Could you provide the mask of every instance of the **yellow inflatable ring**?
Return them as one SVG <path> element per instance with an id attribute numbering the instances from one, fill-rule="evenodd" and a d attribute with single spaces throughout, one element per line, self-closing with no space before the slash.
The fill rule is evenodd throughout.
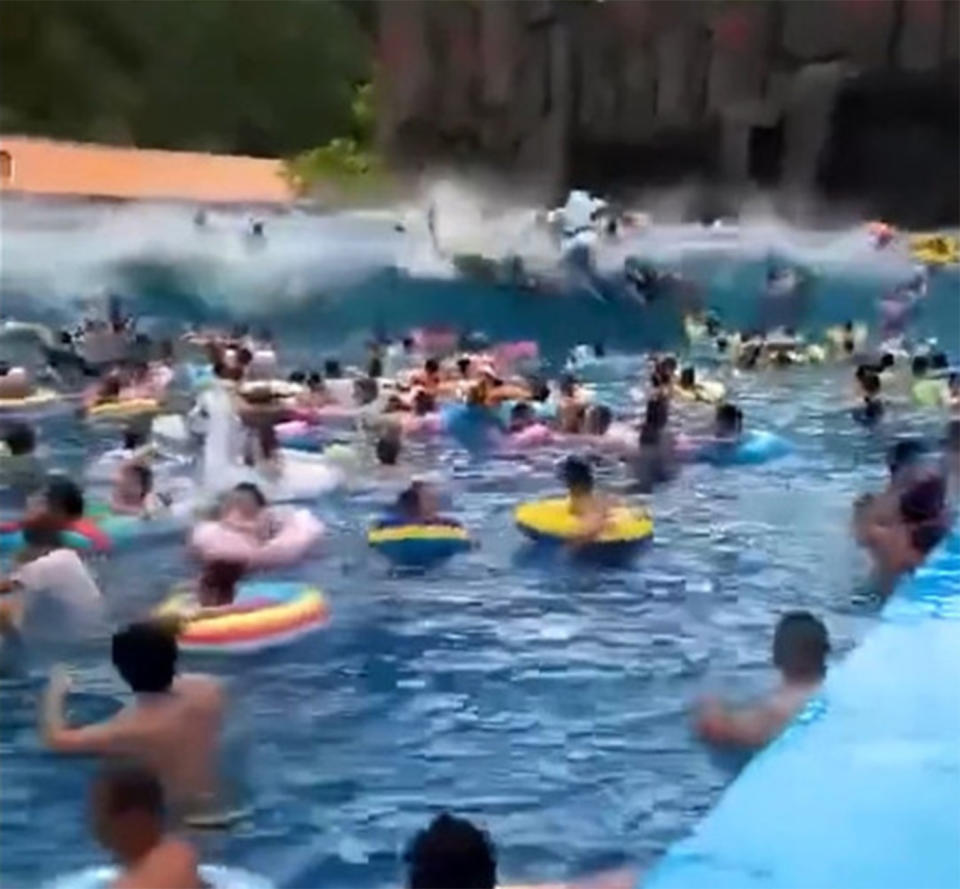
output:
<path id="1" fill-rule="evenodd" d="M 178 634 L 179 647 L 186 651 L 241 653 L 260 650 L 289 642 L 295 638 L 322 627 L 328 621 L 329 609 L 323 594 L 317 589 L 299 582 L 262 581 L 243 584 L 239 587 L 234 603 L 193 620 L 188 616 L 196 607 L 196 601 L 187 593 L 175 593 L 156 610 L 155 615 L 162 617 L 186 616 Z"/>
<path id="2" fill-rule="evenodd" d="M 514 518 L 518 529 L 533 540 L 564 542 L 576 538 L 581 529 L 581 520 L 570 512 L 570 499 L 563 497 L 522 504 L 515 510 Z M 653 521 L 648 513 L 624 507 L 617 507 L 612 510 L 607 527 L 592 541 L 591 545 L 611 545 L 638 544 L 651 538 L 653 531 Z"/>
<path id="3" fill-rule="evenodd" d="M 49 406 L 59 401 L 61 397 L 57 392 L 51 389 L 39 388 L 32 395 L 22 398 L 0 398 L 0 411 L 10 411 L 25 410 Z"/>
<path id="4" fill-rule="evenodd" d="M 135 398 L 108 402 L 89 407 L 87 413 L 91 419 L 115 419 L 154 413 L 160 413 L 160 404 L 156 399 L 144 398 Z"/>
<path id="5" fill-rule="evenodd" d="M 673 393 L 679 400 L 700 402 L 710 404 L 717 404 L 724 400 L 726 393 L 726 387 L 722 382 L 710 379 L 696 382 L 691 390 L 677 385 L 673 387 Z"/>

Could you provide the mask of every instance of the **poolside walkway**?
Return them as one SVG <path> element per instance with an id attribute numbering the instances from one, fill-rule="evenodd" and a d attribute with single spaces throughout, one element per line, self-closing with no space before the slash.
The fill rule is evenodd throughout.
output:
<path id="1" fill-rule="evenodd" d="M 16 136 L 0 136 L 0 191 L 24 194 L 129 199 L 185 200 L 216 203 L 290 203 L 295 197 L 281 175 L 282 166 L 279 160 L 189 152 L 126 148 Z"/>

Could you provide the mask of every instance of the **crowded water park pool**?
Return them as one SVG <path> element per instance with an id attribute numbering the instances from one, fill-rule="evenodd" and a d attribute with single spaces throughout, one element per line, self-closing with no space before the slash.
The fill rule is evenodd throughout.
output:
<path id="1" fill-rule="evenodd" d="M 161 613 L 180 615 L 178 670 L 215 676 L 224 686 L 217 828 L 189 832 L 201 859 L 263 876 L 279 887 L 381 887 L 403 885 L 407 844 L 446 810 L 482 826 L 495 842 L 500 884 L 555 884 L 625 867 L 640 882 L 672 844 L 689 834 L 746 766 L 752 745 L 717 744 L 696 714 L 705 695 L 741 703 L 763 697 L 778 681 L 770 650 L 781 617 L 802 612 L 827 630 L 831 670 L 875 630 L 886 597 L 913 565 L 878 583 L 876 555 L 852 521 L 864 494 L 890 494 L 890 454 L 902 446 L 938 480 L 943 502 L 915 504 L 925 536 L 917 564 L 946 537 L 956 500 L 960 278 L 955 265 L 922 270 L 923 292 L 900 317 L 883 300 L 912 287 L 919 271 L 910 255 L 881 252 L 862 229 L 813 234 L 766 226 L 731 235 L 675 225 L 613 249 L 617 275 L 577 266 L 563 284 L 463 274 L 463 263 L 426 262 L 407 225 L 363 215 L 267 219 L 265 243 L 251 246 L 239 219 L 224 213 L 213 231 L 197 231 L 182 210 L 13 205 L 3 219 L 0 361 L 37 382 L 31 394 L 0 397 L 7 460 L 23 455 L 10 429 L 35 431 L 37 460 L 83 485 L 85 516 L 57 530 L 59 546 L 75 546 L 103 597 L 105 621 L 91 636 L 37 632 L 6 617 L 0 695 L 3 772 L 0 830 L 3 885 L 36 886 L 108 861 L 89 827 L 85 800 L 98 757 L 61 755 L 38 724 L 38 705 L 54 663 L 70 665 L 65 723 L 75 727 L 107 720 L 136 697 L 111 663 L 111 633 Z M 0 560 L 4 578 L 18 577 L 16 548 L 50 531 L 47 475 L 31 488 L 1 466 Z M 212 499 L 251 482 L 267 497 L 272 523 L 256 542 L 211 510 Z M 149 494 L 164 498 L 149 517 L 125 506 L 133 452 L 151 442 Z M 685 282 L 640 297 L 617 276 L 629 251 L 643 252 L 657 281 Z M 215 577 L 229 601 L 204 601 L 205 567 L 241 564 L 237 584 Z M 99 324 L 137 354 L 115 359 L 83 348 Z M 157 389 L 110 376 L 133 366 L 170 371 Z M 788 274 L 810 274 L 811 285 L 784 296 L 770 257 Z M 170 594 L 200 577 L 197 601 L 187 606 Z M 56 332 L 87 324 L 69 345 Z M 234 455 L 232 434 L 255 454 Z M 136 442 L 118 457 L 125 434 Z"/>

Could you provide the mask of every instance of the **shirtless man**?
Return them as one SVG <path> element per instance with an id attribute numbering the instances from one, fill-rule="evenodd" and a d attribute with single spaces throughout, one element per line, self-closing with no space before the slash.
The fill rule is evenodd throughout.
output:
<path id="1" fill-rule="evenodd" d="M 733 709 L 713 698 L 702 701 L 696 719 L 697 730 L 704 739 L 716 744 L 753 748 L 762 747 L 775 737 L 819 688 L 826 674 L 826 657 L 830 649 L 827 631 L 823 623 L 808 612 L 798 611 L 785 614 L 777 624 L 773 644 L 773 662 L 781 674 L 781 682 L 778 688 L 761 703 L 743 709 Z"/>
<path id="2" fill-rule="evenodd" d="M 53 669 L 42 701 L 40 734 L 49 748 L 60 753 L 132 757 L 152 769 L 163 785 L 172 808 L 186 823 L 211 822 L 211 808 L 217 802 L 216 757 L 223 719 L 223 697 L 220 683 L 212 677 L 198 674 L 176 676 L 177 642 L 170 629 L 157 623 L 144 622 L 131 625 L 115 633 L 112 642 L 113 665 L 135 694 L 137 699 L 106 722 L 77 728 L 67 726 L 64 714 L 64 700 L 71 683 L 63 667 Z"/>
<path id="3" fill-rule="evenodd" d="M 116 764 L 105 769 L 97 776 L 91 789 L 90 806 L 94 830 L 97 839 L 117 860 L 122 873 L 110 884 L 110 889 L 202 889 L 206 885 L 199 875 L 196 851 L 190 844 L 167 833 L 165 829 L 165 805 L 162 785 L 151 772 L 141 766 Z"/>

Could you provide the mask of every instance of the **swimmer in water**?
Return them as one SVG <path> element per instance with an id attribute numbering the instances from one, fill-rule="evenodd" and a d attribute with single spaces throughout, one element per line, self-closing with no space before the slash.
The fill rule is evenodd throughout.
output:
<path id="1" fill-rule="evenodd" d="M 725 403 L 718 406 L 715 413 L 714 430 L 714 440 L 718 443 L 737 443 L 742 435 L 743 427 L 743 414 L 740 408 L 730 403 Z"/>
<path id="2" fill-rule="evenodd" d="M 32 427 L 24 423 L 14 422 L 3 431 L 2 441 L 6 451 L 0 454 L 0 486 L 25 498 L 42 488 L 45 480 L 45 470 L 42 462 L 36 453 L 36 435 Z"/>
<path id="3" fill-rule="evenodd" d="M 247 536 L 257 543 L 263 543 L 269 540 L 276 530 L 268 508 L 268 502 L 261 490 L 254 483 L 244 482 L 235 486 L 227 496 L 220 511 L 219 522 L 232 530 Z"/>
<path id="4" fill-rule="evenodd" d="M 85 500 L 81 489 L 72 481 L 64 476 L 54 476 L 49 479 L 43 492 L 29 504 L 24 520 L 25 524 L 35 521 L 46 522 L 61 530 L 68 530 L 70 526 L 85 514 Z"/>
<path id="5" fill-rule="evenodd" d="M 152 469 L 140 462 L 133 460 L 122 466 L 119 471 L 111 494 L 110 503 L 111 511 L 117 514 L 149 517 L 155 514 L 169 503 L 153 492 L 154 480 Z"/>
<path id="6" fill-rule="evenodd" d="M 579 532 L 573 539 L 574 545 L 588 543 L 596 539 L 606 528 L 613 503 L 611 498 L 595 493 L 593 473 L 588 463 L 579 457 L 568 457 L 561 466 L 561 477 L 567 488 L 570 507 L 570 512 L 580 520 Z"/>
<path id="7" fill-rule="evenodd" d="M 104 767 L 95 778 L 90 793 L 90 810 L 95 838 L 115 859 L 121 871 L 120 876 L 111 883 L 110 889 L 207 889 L 207 883 L 199 876 L 197 853 L 191 844 L 167 832 L 165 795 L 161 783 L 151 771 L 137 764 L 117 764 Z"/>
<path id="8" fill-rule="evenodd" d="M 882 419 L 885 409 L 883 401 L 880 396 L 881 384 L 879 375 L 871 369 L 861 366 L 856 373 L 862 395 L 862 403 L 853 409 L 853 418 L 859 423 L 866 426 L 873 426 Z"/>
<path id="9" fill-rule="evenodd" d="M 629 462 L 635 481 L 635 489 L 641 493 L 650 493 L 656 485 L 667 482 L 677 474 L 675 442 L 667 429 L 669 413 L 669 401 L 662 397 L 649 399 L 646 405 L 644 421 L 639 435 L 638 452 Z"/>
<path id="10" fill-rule="evenodd" d="M 497 866 L 494 846 L 489 836 L 465 819 L 442 813 L 433 819 L 428 827 L 418 833 L 408 848 L 404 857 L 408 868 L 407 889 L 450 889 L 457 886 L 466 889 L 494 889 L 497 885 Z"/>
<path id="11" fill-rule="evenodd" d="M 224 715 L 223 692 L 219 680 L 205 674 L 176 674 L 178 651 L 176 637 L 170 628 L 154 621 L 132 624 L 114 634 L 112 641 L 112 663 L 135 695 L 134 701 L 104 722 L 76 728 L 68 726 L 64 714 L 64 701 L 72 683 L 64 667 L 54 667 L 42 699 L 40 727 L 45 746 L 57 753 L 132 758 L 154 771 L 163 786 L 174 812 L 188 824 L 192 818 L 208 820 L 219 791 L 216 763 Z"/>
<path id="12" fill-rule="evenodd" d="M 820 688 L 827 671 L 826 660 L 830 648 L 827 630 L 821 621 L 806 611 L 796 611 L 784 615 L 778 623 L 773 640 L 773 662 L 782 675 L 779 687 L 760 704 L 748 708 L 734 709 L 714 699 L 706 699 L 699 705 L 696 721 L 697 732 L 710 743 L 750 748 L 761 748 L 774 738 Z"/>

